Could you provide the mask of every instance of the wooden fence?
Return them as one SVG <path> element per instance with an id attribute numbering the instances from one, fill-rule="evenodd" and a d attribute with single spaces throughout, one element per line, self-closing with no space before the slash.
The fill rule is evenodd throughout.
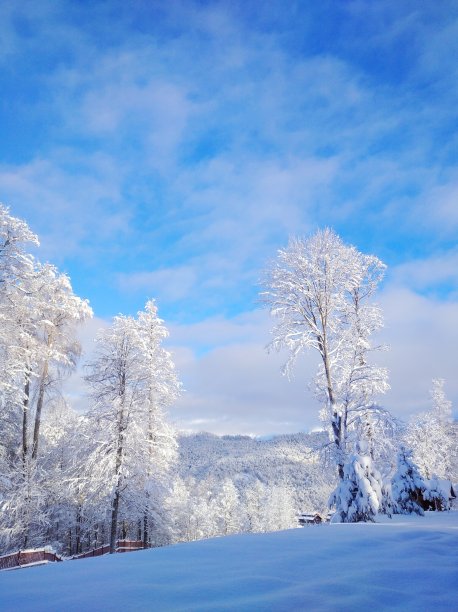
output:
<path id="1" fill-rule="evenodd" d="M 32 565 L 42 564 L 50 562 L 61 562 L 63 559 L 51 550 L 46 548 L 39 550 L 24 550 L 0 557 L 0 570 L 24 567 Z"/>
<path id="2" fill-rule="evenodd" d="M 141 540 L 134 541 L 130 540 L 118 540 L 116 547 L 116 552 L 119 553 L 129 552 L 139 550 L 144 548 L 143 543 Z M 110 549 L 109 545 L 105 545 L 74 556 L 73 555 L 72 559 L 82 559 L 101 556 L 109 553 Z"/>
<path id="3" fill-rule="evenodd" d="M 49 548 L 45 548 L 40 550 L 26 550 L 13 553 L 0 557 L 0 570 L 14 569 L 51 562 L 58 562 L 66 560 L 82 559 L 101 556 L 109 553 L 110 549 L 109 545 L 105 545 L 66 559 L 61 557 Z M 117 543 L 116 553 L 123 553 L 139 550 L 144 548 L 142 541 L 118 540 Z"/>

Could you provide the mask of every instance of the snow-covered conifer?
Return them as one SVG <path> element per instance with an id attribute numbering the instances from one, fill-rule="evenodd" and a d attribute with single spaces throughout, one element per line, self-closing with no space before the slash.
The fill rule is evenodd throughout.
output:
<path id="1" fill-rule="evenodd" d="M 382 497 L 382 489 L 381 476 L 372 464 L 372 460 L 368 452 L 368 446 L 366 441 L 361 441 L 356 444 L 355 452 L 347 458 L 344 468 L 344 477 L 339 483 L 336 489 L 332 494 L 329 501 L 330 506 L 335 507 L 336 511 L 332 518 L 332 522 L 373 522 L 379 510 Z"/>
<path id="2" fill-rule="evenodd" d="M 395 506 L 395 512 L 401 514 L 407 514 L 414 513 L 422 515 L 425 514 L 420 504 L 426 489 L 425 482 L 412 458 L 412 451 L 403 446 L 399 450 L 397 462 L 397 469 L 392 479 L 392 495 Z"/>
<path id="3" fill-rule="evenodd" d="M 448 479 L 433 478 L 425 482 L 427 486 L 424 496 L 424 500 L 431 502 L 431 509 L 439 511 L 446 511 L 451 509 L 451 494 L 452 484 Z"/>

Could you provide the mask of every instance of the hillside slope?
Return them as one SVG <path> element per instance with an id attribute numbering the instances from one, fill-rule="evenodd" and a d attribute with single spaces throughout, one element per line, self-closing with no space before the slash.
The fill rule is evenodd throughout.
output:
<path id="1" fill-rule="evenodd" d="M 120 555 L 0 573 L 0 607 L 1 611 L 114 610 L 198 611 L 240 610 L 247 611 L 339 610 L 450 610 L 455 609 L 458 596 L 458 512 L 428 514 L 424 517 L 399 517 L 381 524 L 322 525 L 268 534 L 233 536 Z"/>

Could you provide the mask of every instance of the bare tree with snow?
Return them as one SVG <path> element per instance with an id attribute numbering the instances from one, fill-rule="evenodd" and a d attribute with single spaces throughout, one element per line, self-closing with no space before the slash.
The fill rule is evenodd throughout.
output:
<path id="1" fill-rule="evenodd" d="M 331 229 L 325 229 L 306 239 L 292 239 L 287 248 L 279 251 L 277 260 L 271 265 L 264 282 L 263 301 L 278 322 L 273 331 L 273 339 L 269 346 L 277 350 L 286 348 L 290 353 L 283 371 L 289 376 L 297 356 L 304 350 L 311 349 L 317 351 L 320 357 L 320 368 L 315 380 L 317 395 L 324 405 L 323 415 L 331 430 L 339 476 L 343 480 L 347 433 L 366 412 L 378 410 L 373 397 L 388 390 L 386 370 L 372 365 L 368 358 L 372 350 L 371 337 L 382 325 L 381 310 L 370 301 L 384 273 L 385 265 L 378 258 L 359 253 L 353 246 L 347 246 Z"/>
<path id="2" fill-rule="evenodd" d="M 0 459 L 3 476 L 4 490 L 0 485 L 0 502 L 10 516 L 15 516 L 15 531 L 22 546 L 28 545 L 35 525 L 38 531 L 45 523 L 45 495 L 43 489 L 46 478 L 38 461 L 41 424 L 45 402 L 51 390 L 58 391 L 60 378 L 63 368 L 74 368 L 80 349 L 76 336 L 76 326 L 92 314 L 87 302 L 74 295 L 69 279 L 50 264 L 40 265 L 26 249 L 27 245 L 38 245 L 38 240 L 25 223 L 11 216 L 7 208 L 0 206 L 0 350 L 0 362 L 2 369 L 0 384 L 0 401 L 2 413 L 2 436 L 0 442 Z M 0 519 L 0 532 L 4 524 Z"/>
<path id="3" fill-rule="evenodd" d="M 175 458 L 176 444 L 174 432 L 165 420 L 164 409 L 177 394 L 178 384 L 170 355 L 159 346 L 166 332 L 157 314 L 154 304 L 150 301 L 145 312 L 139 314 L 138 319 L 124 316 L 115 317 L 111 327 L 98 333 L 96 358 L 89 366 L 89 372 L 86 378 L 92 389 L 93 408 L 88 416 L 93 423 L 98 443 L 90 459 L 94 468 L 94 477 L 98 477 L 102 487 L 106 486 L 111 508 L 110 552 L 115 552 L 121 502 L 137 509 L 139 521 L 143 521 L 144 539 L 149 543 L 150 517 L 154 515 L 151 496 L 161 475 Z"/>
<path id="4" fill-rule="evenodd" d="M 445 382 L 443 379 L 433 379 L 432 384 L 431 396 L 432 402 L 432 407 L 430 411 L 419 414 L 412 418 L 406 433 L 406 444 L 412 449 L 415 462 L 423 475 L 427 479 L 434 477 L 444 479 L 450 479 L 452 470 L 452 458 L 454 443 L 452 423 L 452 406 L 445 394 L 444 386 Z"/>

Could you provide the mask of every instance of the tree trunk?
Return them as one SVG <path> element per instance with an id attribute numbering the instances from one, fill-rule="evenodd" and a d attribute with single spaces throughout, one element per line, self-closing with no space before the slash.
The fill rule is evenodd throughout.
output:
<path id="1" fill-rule="evenodd" d="M 118 479 L 118 485 L 113 499 L 111 520 L 110 541 L 110 554 L 116 553 L 117 528 L 118 524 L 119 504 L 120 499 L 119 484 L 120 484 Z"/>
<path id="2" fill-rule="evenodd" d="M 110 536 L 110 554 L 116 553 L 116 544 L 118 524 L 118 519 L 120 499 L 121 483 L 122 485 L 121 470 L 123 457 L 124 425 L 124 408 L 125 376 L 123 373 L 121 380 L 120 406 L 118 414 L 118 433 L 115 468 L 116 486 L 112 506 L 112 510 Z"/>
<path id="3" fill-rule="evenodd" d="M 30 370 L 27 368 L 26 375 L 24 392 L 23 411 L 22 438 L 22 456 L 23 460 L 24 468 L 26 463 L 28 451 L 28 444 L 27 439 L 28 435 L 28 416 L 30 393 Z"/>
<path id="4" fill-rule="evenodd" d="M 146 548 L 148 547 L 149 530 L 148 511 L 148 501 L 146 507 L 144 514 L 143 521 L 143 547 Z"/>
<path id="5" fill-rule="evenodd" d="M 81 506 L 78 506 L 77 509 L 76 530 L 75 528 L 76 548 L 76 554 L 78 554 L 82 552 L 81 531 L 81 523 L 82 519 L 81 514 Z"/>
<path id="6" fill-rule="evenodd" d="M 39 392 L 36 409 L 35 418 L 33 438 L 32 455 L 32 459 L 36 459 L 38 452 L 38 446 L 39 434 L 41 423 L 41 416 L 44 400 L 45 387 L 48 374 L 48 360 L 44 364 L 42 376 L 40 381 Z"/>
<path id="7" fill-rule="evenodd" d="M 325 371 L 327 389 L 327 393 L 332 414 L 332 430 L 337 453 L 337 463 L 338 473 L 340 480 L 343 480 L 344 474 L 344 461 L 342 443 L 342 416 L 338 414 L 336 401 L 334 395 L 330 369 L 328 353 L 326 343 L 326 338 L 319 338 L 319 345 Z"/>
<path id="8" fill-rule="evenodd" d="M 153 446 L 154 442 L 153 421 L 154 395 L 150 387 L 149 394 L 148 430 L 148 446 L 149 462 L 147 472 L 147 486 L 149 485 L 149 481 L 151 477 L 151 465 L 153 458 L 154 450 Z M 144 526 L 143 539 L 143 543 L 144 549 L 148 547 L 150 538 L 149 519 L 150 495 L 149 490 L 145 490 L 145 509 L 143 522 Z"/>

